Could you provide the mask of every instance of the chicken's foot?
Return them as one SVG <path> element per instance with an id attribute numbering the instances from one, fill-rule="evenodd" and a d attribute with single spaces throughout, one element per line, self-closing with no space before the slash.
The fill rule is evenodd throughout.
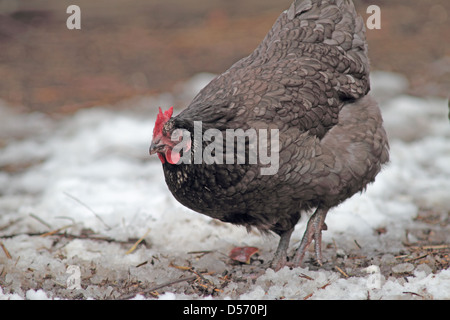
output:
<path id="1" fill-rule="evenodd" d="M 284 232 L 280 234 L 280 239 L 277 250 L 276 251 L 274 255 L 274 257 L 271 263 L 270 267 L 276 271 L 277 271 L 284 267 L 286 265 L 287 261 L 287 251 L 289 244 L 291 235 L 294 229 L 293 227 L 292 229 L 285 231 Z"/>
<path id="2" fill-rule="evenodd" d="M 300 266 L 306 251 L 313 240 L 314 240 L 314 246 L 316 259 L 319 264 L 322 265 L 322 254 L 321 250 L 322 234 L 321 235 L 322 230 L 327 230 L 327 225 L 326 227 L 325 220 L 326 216 L 329 209 L 325 208 L 318 207 L 314 213 L 310 218 L 307 225 L 306 229 L 299 247 L 296 252 L 295 256 L 293 260 L 293 266 Z"/>

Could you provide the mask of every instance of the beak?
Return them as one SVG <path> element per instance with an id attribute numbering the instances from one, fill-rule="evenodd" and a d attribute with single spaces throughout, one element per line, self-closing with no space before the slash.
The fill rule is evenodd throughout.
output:
<path id="1" fill-rule="evenodd" d="M 163 152 L 164 146 L 164 144 L 159 144 L 159 140 L 157 143 L 152 142 L 150 147 L 149 150 L 149 154 L 152 155 L 159 152 Z"/>

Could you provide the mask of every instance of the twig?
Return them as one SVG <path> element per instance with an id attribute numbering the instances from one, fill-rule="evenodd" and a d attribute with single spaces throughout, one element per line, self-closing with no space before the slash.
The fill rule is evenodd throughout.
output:
<path id="1" fill-rule="evenodd" d="M 193 269 L 190 267 L 176 265 L 172 262 L 170 262 L 169 265 L 169 267 L 178 269 L 179 270 L 186 271 L 190 271 Z"/>
<path id="2" fill-rule="evenodd" d="M 313 296 L 314 292 L 312 293 L 311 293 L 304 297 L 303 300 L 307 300 L 308 299 L 312 296 Z"/>
<path id="3" fill-rule="evenodd" d="M 186 277 L 175 280 L 169 281 L 160 285 L 147 289 L 143 291 L 138 292 L 131 294 L 121 296 L 119 299 L 129 299 L 137 295 L 138 294 L 147 294 L 165 287 L 168 286 L 182 282 L 189 281 L 191 281 L 197 279 L 197 276 L 189 276 L 191 277 Z"/>
<path id="4" fill-rule="evenodd" d="M 301 273 L 299 277 L 304 278 L 308 280 L 314 280 L 314 279 L 308 276 L 303 273 Z"/>
<path id="5" fill-rule="evenodd" d="M 144 235 L 137 241 L 133 244 L 133 245 L 126 253 L 127 255 L 131 253 L 136 249 L 140 242 L 141 243 L 145 238 L 149 234 L 150 230 L 149 228 Z"/>
<path id="6" fill-rule="evenodd" d="M 203 271 L 204 272 L 197 271 L 192 267 L 188 267 L 176 265 L 171 262 L 170 261 L 169 267 L 172 267 L 180 270 L 187 271 L 188 271 L 195 274 L 197 278 L 196 279 L 197 284 L 202 287 L 206 289 L 213 284 L 210 280 L 206 279 L 202 274 L 212 275 L 215 272 L 211 272 Z M 205 284 L 207 285 L 202 284 L 201 282 L 207 283 Z M 215 292 L 217 288 L 213 288 Z"/>
<path id="7" fill-rule="evenodd" d="M 148 261 L 145 261 L 135 266 L 135 268 L 138 268 L 147 264 L 148 264 Z"/>
<path id="8" fill-rule="evenodd" d="M 103 225 L 108 229 L 106 230 L 111 230 L 111 227 L 107 225 L 99 215 L 88 206 L 84 203 L 82 201 L 66 192 L 64 192 L 65 195 L 77 202 L 81 205 L 85 207 L 87 209 L 92 213 L 93 213 L 96 218 L 101 222 L 103 223 Z"/>
<path id="9" fill-rule="evenodd" d="M 55 220 L 56 218 L 60 219 L 64 219 L 72 221 L 73 224 L 76 224 L 76 222 L 74 218 L 66 216 L 55 216 Z"/>
<path id="10" fill-rule="evenodd" d="M 320 289 L 324 289 L 330 285 L 331 283 L 332 282 L 327 282 L 326 284 L 318 288 Z"/>
<path id="11" fill-rule="evenodd" d="M 108 237 L 100 236 L 78 235 L 71 234 L 69 233 L 59 233 L 61 232 L 54 233 L 52 232 L 51 236 L 55 236 L 62 237 L 68 239 L 75 239 L 90 240 L 101 241 L 125 244 L 128 244 L 133 243 L 134 240 L 122 241 L 118 240 Z M 19 233 L 17 234 L 13 234 L 2 236 L 1 237 L 1 238 L 6 239 L 13 238 L 21 235 L 25 235 L 31 237 L 38 236 L 36 237 L 40 237 L 44 234 L 40 233 Z"/>
<path id="12" fill-rule="evenodd" d="M 198 278 L 207 283 L 211 284 L 211 281 L 208 280 L 204 277 L 203 276 L 200 272 L 195 271 L 194 268 L 190 268 L 192 269 L 188 270 L 195 274 Z M 213 273 L 204 272 L 204 273 L 211 274 Z"/>
<path id="13" fill-rule="evenodd" d="M 443 244 L 439 245 L 433 245 L 415 246 L 411 246 L 409 247 L 415 250 L 438 250 L 449 249 L 450 247 L 450 245 L 448 244 Z"/>
<path id="14" fill-rule="evenodd" d="M 349 277 L 348 274 L 345 273 L 340 267 L 336 266 L 335 267 L 344 277 L 348 278 Z"/>
<path id="15" fill-rule="evenodd" d="M 3 242 L 0 242 L 0 246 L 3 250 L 5 254 L 8 259 L 12 259 L 12 257 L 7 249 L 4 245 Z"/>
<path id="16" fill-rule="evenodd" d="M 13 225 L 18 222 L 22 220 L 24 218 L 20 218 L 13 220 L 7 224 L 3 226 L 0 227 L 0 231 L 1 231 L 5 230 Z"/>
<path id="17" fill-rule="evenodd" d="M 425 254 L 418 257 L 410 258 L 404 260 L 404 262 L 408 262 L 412 261 L 419 260 L 428 256 L 428 254 Z"/>
<path id="18" fill-rule="evenodd" d="M 213 274 L 213 272 L 197 272 L 193 267 L 189 267 L 176 265 L 171 262 L 170 261 L 169 267 L 171 267 L 184 271 L 188 271 L 193 273 L 198 276 L 197 277 L 205 282 L 210 283 L 210 281 L 204 278 L 202 274 L 201 273 L 209 274 Z"/>
<path id="19" fill-rule="evenodd" d="M 40 237 L 45 237 L 50 236 L 56 234 L 65 229 L 72 227 L 74 225 L 70 224 L 72 225 L 67 225 L 57 229 L 40 235 Z"/>
<path id="20" fill-rule="evenodd" d="M 33 218 L 50 229 L 53 229 L 53 227 L 48 223 L 41 218 L 32 213 L 30 213 L 29 216 Z"/>
<path id="21" fill-rule="evenodd" d="M 409 294 L 421 297 L 421 298 L 425 298 L 423 296 L 419 294 L 414 292 L 405 291 L 401 293 L 405 294 Z"/>
<path id="22" fill-rule="evenodd" d="M 186 253 L 188 254 L 208 254 L 214 252 L 213 250 L 201 250 L 199 251 L 192 251 Z"/>

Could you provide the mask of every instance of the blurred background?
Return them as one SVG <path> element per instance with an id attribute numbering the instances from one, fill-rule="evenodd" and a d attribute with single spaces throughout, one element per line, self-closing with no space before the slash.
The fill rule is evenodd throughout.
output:
<path id="1" fill-rule="evenodd" d="M 447 104 L 450 88 L 450 0 L 354 0 L 359 14 L 367 21 L 367 6 L 378 5 L 381 9 L 381 30 L 367 30 L 372 69 L 372 73 L 373 93 L 380 102 L 391 145 L 391 162 L 377 178 L 376 184 L 344 204 L 327 221 L 331 231 L 324 234 L 329 262 L 325 274 L 307 272 L 315 281 L 305 281 L 293 270 L 281 276 L 266 274 L 256 282 L 242 281 L 252 269 L 230 266 L 224 253 L 241 244 L 261 248 L 256 268 L 275 251 L 276 239 L 213 221 L 182 207 L 168 192 L 159 160 L 147 154 L 157 108 L 173 106 L 180 111 L 190 101 L 188 96 L 200 89 L 209 75 L 222 73 L 239 59 L 251 53 L 264 37 L 281 12 L 290 6 L 291 0 L 0 0 L 0 299 L 43 297 L 113 299 L 193 274 L 176 266 L 189 265 L 198 270 L 216 271 L 207 275 L 208 282 L 222 289 L 213 292 L 219 297 L 259 299 L 332 299 L 336 297 L 356 299 L 410 299 L 449 298 L 448 281 L 450 230 L 450 133 Z M 193 298 L 211 293 L 213 288 L 195 280 L 160 289 L 160 294 L 174 292 Z M 363 266 L 379 265 L 387 285 L 369 292 L 367 284 L 372 277 Z M 81 267 L 83 291 L 66 289 L 68 265 Z M 81 30 L 67 30 L 67 7 L 74 4 L 81 8 Z M 333 266 L 335 262 L 351 277 L 338 273 Z M 323 278 L 331 279 L 324 291 Z M 132 245 L 137 250 L 126 255 Z"/>
<path id="2" fill-rule="evenodd" d="M 38 111 L 53 115 L 70 114 L 81 108 L 111 104 L 138 95 L 148 95 L 171 91 L 177 83 L 183 82 L 200 72 L 221 73 L 239 59 L 251 53 L 268 31 L 280 13 L 289 7 L 291 0 L 48 0 L 0 0 L 0 97 L 9 105 L 23 112 Z M 450 0 L 354 0 L 357 10 L 365 20 L 370 16 L 366 12 L 368 5 L 375 4 L 381 8 L 381 30 L 367 30 L 372 69 L 397 72 L 406 76 L 410 83 L 410 93 L 414 95 L 448 97 L 450 85 Z M 76 3 L 81 9 L 81 30 L 66 29 L 67 7 Z"/>

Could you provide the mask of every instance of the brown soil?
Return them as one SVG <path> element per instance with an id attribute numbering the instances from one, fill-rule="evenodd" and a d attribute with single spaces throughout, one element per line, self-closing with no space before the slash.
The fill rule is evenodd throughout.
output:
<path id="1" fill-rule="evenodd" d="M 0 2 L 0 97 L 12 105 L 25 111 L 40 111 L 51 114 L 70 113 L 80 108 L 114 103 L 126 98 L 142 94 L 152 94 L 172 90 L 175 83 L 184 81 L 197 73 L 205 71 L 219 73 L 225 70 L 235 61 L 251 52 L 262 39 L 281 11 L 289 7 L 291 0 L 227 0 L 132 0 L 128 1 L 108 0 L 77 0 L 81 10 L 81 30 L 67 30 L 66 25 L 68 3 L 58 0 L 37 0 L 33 1 L 17 0 Z M 446 0 L 423 1 L 419 0 L 361 0 L 356 2 L 358 12 L 367 20 L 366 8 L 373 3 L 381 7 L 381 29 L 367 31 L 373 69 L 399 72 L 407 76 L 411 83 L 411 93 L 418 95 L 448 96 L 450 85 L 450 2 Z"/>

